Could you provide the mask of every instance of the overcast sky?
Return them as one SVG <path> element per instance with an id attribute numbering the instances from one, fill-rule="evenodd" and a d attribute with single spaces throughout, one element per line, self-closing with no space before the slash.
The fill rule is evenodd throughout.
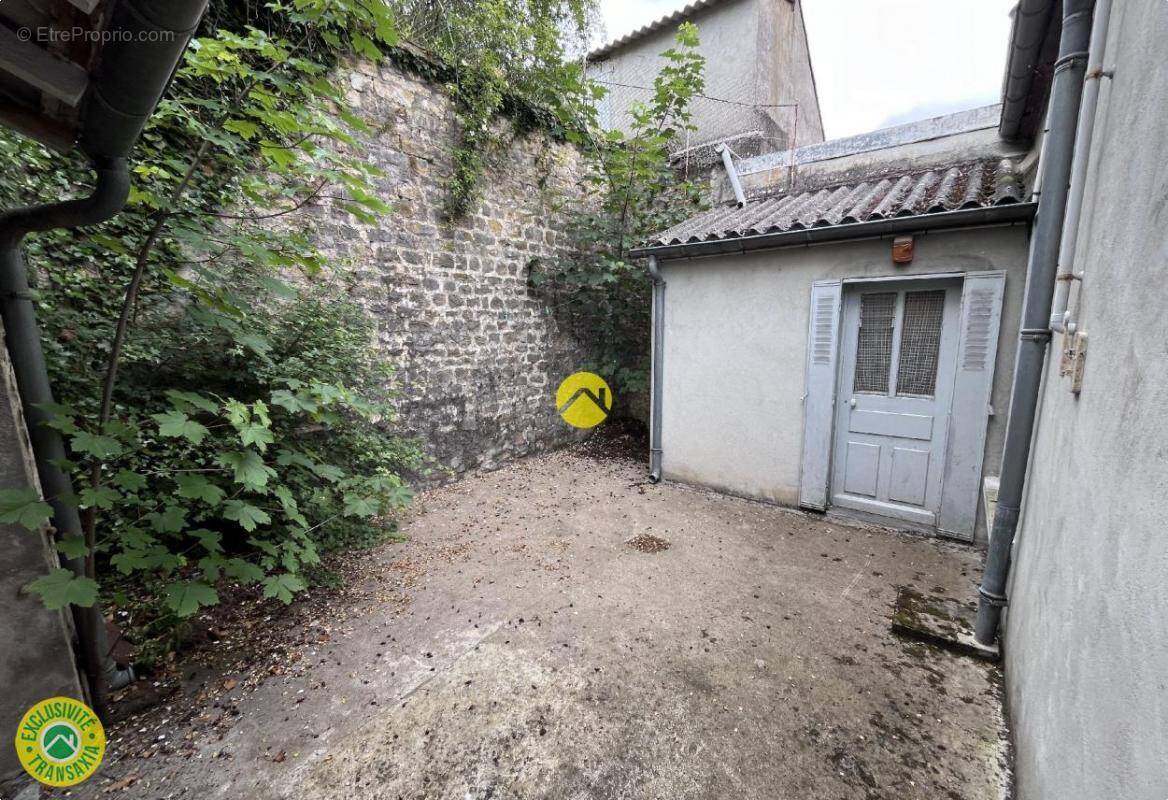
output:
<path id="1" fill-rule="evenodd" d="M 1017 0 L 802 0 L 827 138 L 836 138 L 999 101 L 1010 23 L 1008 13 Z M 683 7 L 689 0 L 599 0 L 610 40 Z"/>

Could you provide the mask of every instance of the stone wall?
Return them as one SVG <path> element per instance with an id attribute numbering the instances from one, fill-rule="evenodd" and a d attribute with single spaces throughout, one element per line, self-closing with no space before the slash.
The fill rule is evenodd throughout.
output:
<path id="1" fill-rule="evenodd" d="M 529 288 L 527 278 L 531 261 L 561 259 L 572 252 L 564 217 L 555 207 L 579 192 L 580 156 L 575 149 L 537 133 L 512 137 L 507 145 L 489 155 L 481 202 L 465 219 L 452 223 L 444 219 L 443 206 L 457 130 L 453 107 L 444 88 L 392 63 L 357 65 L 345 74 L 350 103 L 377 132 L 366 143 L 367 156 L 386 173 L 379 183 L 380 196 L 394 211 L 373 228 L 325 205 L 315 208 L 325 252 L 350 257 L 359 278 L 361 295 L 379 321 L 379 346 L 386 359 L 397 365 L 403 432 L 417 436 L 442 467 L 457 472 L 494 466 L 510 458 L 563 445 L 580 437 L 557 416 L 553 392 L 563 378 L 586 365 L 585 332 L 577 330 L 563 307 L 557 308 Z"/>

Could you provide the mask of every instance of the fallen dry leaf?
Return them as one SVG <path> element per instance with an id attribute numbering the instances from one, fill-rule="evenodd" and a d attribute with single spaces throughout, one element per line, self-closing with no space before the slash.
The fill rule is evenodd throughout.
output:
<path id="1" fill-rule="evenodd" d="M 140 778 L 137 774 L 131 773 L 131 774 L 113 783 L 106 787 L 105 792 L 111 792 L 122 791 L 130 786 Z"/>

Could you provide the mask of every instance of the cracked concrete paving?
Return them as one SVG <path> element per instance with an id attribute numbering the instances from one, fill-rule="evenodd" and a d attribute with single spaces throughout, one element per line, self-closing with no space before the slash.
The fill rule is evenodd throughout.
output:
<path id="1" fill-rule="evenodd" d="M 236 695 L 238 718 L 226 733 L 174 730 L 192 744 L 185 754 L 160 752 L 148 759 L 118 758 L 115 741 L 105 775 L 73 794 L 92 797 L 113 786 L 120 797 L 275 798 L 669 798 L 934 798 L 990 800 L 1006 796 L 1009 742 L 1002 719 L 998 668 L 893 637 L 888 623 L 897 584 L 972 598 L 980 555 L 968 548 L 879 529 L 866 529 L 679 485 L 645 485 L 642 464 L 562 452 L 530 458 L 423 494 L 404 527 L 412 540 L 367 552 L 374 575 L 421 564 L 405 610 L 365 600 L 341 636 L 305 654 L 305 670 L 262 680 L 251 694 Z M 640 533 L 670 541 L 662 553 L 642 553 L 625 542 Z"/>

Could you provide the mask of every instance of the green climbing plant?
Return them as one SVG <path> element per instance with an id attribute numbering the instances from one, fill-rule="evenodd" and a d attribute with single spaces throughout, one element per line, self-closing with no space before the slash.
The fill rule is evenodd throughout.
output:
<path id="1" fill-rule="evenodd" d="M 603 369 L 627 390 L 642 382 L 648 281 L 627 255 L 632 243 L 689 211 L 696 193 L 669 169 L 669 142 L 689 124 L 688 102 L 702 85 L 695 29 L 683 25 L 649 102 L 635 109 L 629 134 L 599 132 L 592 105 L 604 90 L 588 82 L 581 64 L 567 56 L 565 42 L 589 23 L 587 0 L 380 3 L 369 0 L 214 0 L 208 18 L 133 156 L 134 185 L 127 211 L 96 229 L 40 235 L 27 242 L 57 405 L 49 410 L 67 443 L 85 535 L 56 541 L 62 555 L 85 560 L 83 576 L 61 569 L 31 586 L 51 608 L 108 601 L 127 579 L 149 588 L 158 610 L 180 619 L 216 602 L 224 584 L 258 584 L 267 596 L 286 602 L 304 588 L 324 549 L 384 535 L 411 493 L 400 475 L 419 466 L 418 447 L 395 434 L 391 368 L 374 354 L 376 329 L 341 258 L 321 251 L 315 221 L 348 217 L 368 225 L 391 210 L 377 197 L 378 170 L 361 155 L 364 122 L 349 111 L 332 71 L 346 58 L 410 58 L 396 45 L 399 27 L 435 49 L 460 117 L 447 209 L 455 217 L 474 206 L 485 154 L 512 132 L 536 129 L 578 144 L 588 156 L 587 200 L 574 207 L 582 256 L 532 270 L 532 282 L 553 282 L 571 305 L 594 319 Z M 0 158 L 23 167 L 0 180 L 0 203 L 9 207 L 80 193 L 81 159 L 63 159 L 24 139 L 0 132 Z M 27 490 L 0 491 L 0 520 L 37 528 L 48 520 L 48 505 Z"/>
<path id="2" fill-rule="evenodd" d="M 342 261 L 319 251 L 312 223 L 323 209 L 370 224 L 391 210 L 375 196 L 379 172 L 362 158 L 358 142 L 366 125 L 349 111 L 331 72 L 340 59 L 353 56 L 376 60 L 398 41 L 394 16 L 385 4 L 366 0 L 216 1 L 132 157 L 134 183 L 127 209 L 111 222 L 87 232 L 57 232 L 30 239 L 28 250 L 58 405 L 48 410 L 67 443 L 80 511 L 85 535 L 55 541 L 62 555 L 86 563 L 83 576 L 62 568 L 30 585 L 50 608 L 98 603 L 124 575 L 156 588 L 158 606 L 179 619 L 217 602 L 222 582 L 261 585 L 264 595 L 285 602 L 307 586 L 307 572 L 328 547 L 373 537 L 390 528 L 387 519 L 412 497 L 400 473 L 418 462 L 418 450 L 393 433 L 392 371 L 374 355 L 375 324 L 356 296 Z M 0 183 L 0 201 L 6 207 L 77 194 L 86 164 L 53 156 L 34 143 L 3 132 L 0 157 L 23 168 Z M 0 491 L 0 520 L 37 528 L 48 521 L 48 506 L 28 490 Z"/>
<path id="3" fill-rule="evenodd" d="M 447 185 L 446 215 L 455 220 L 470 212 L 480 197 L 480 181 L 487 153 L 514 132 L 538 127 L 582 144 L 595 118 L 594 102 L 600 90 L 586 79 L 582 61 L 567 57 L 567 43 L 584 41 L 595 13 L 595 0 L 403 0 L 395 4 L 404 36 L 437 56 L 448 68 L 443 76 L 457 111 L 458 138 L 452 152 L 453 169 Z M 499 116 L 506 113 L 516 125 L 499 125 Z"/>
<path id="4" fill-rule="evenodd" d="M 531 265 L 530 283 L 551 293 L 555 302 L 587 321 L 587 328 L 594 332 L 595 370 L 615 381 L 617 390 L 626 396 L 644 391 L 647 386 L 650 297 L 650 284 L 643 261 L 629 259 L 629 251 L 649 238 L 701 209 L 700 187 L 681 177 L 670 163 L 670 153 L 686 130 L 692 130 L 691 102 L 704 88 L 704 60 L 698 52 L 698 30 L 692 23 L 684 23 L 677 29 L 674 45 L 662 53 L 663 64 L 653 83 L 651 98 L 630 107 L 628 130 L 610 130 L 593 138 L 585 150 L 591 167 L 585 171 L 585 193 L 570 205 L 578 256 L 553 263 L 542 262 Z"/>

